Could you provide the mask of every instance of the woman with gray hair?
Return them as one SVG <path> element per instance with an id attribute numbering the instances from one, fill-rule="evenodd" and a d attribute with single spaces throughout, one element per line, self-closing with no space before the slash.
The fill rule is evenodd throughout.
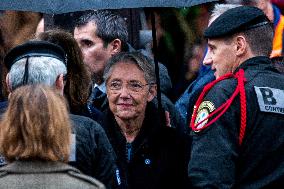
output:
<path id="1" fill-rule="evenodd" d="M 111 58 L 107 64 L 104 73 L 104 78 L 106 82 L 107 96 L 109 103 L 109 110 L 106 111 L 105 118 L 103 122 L 104 127 L 117 156 L 117 163 L 118 167 L 117 174 L 117 178 L 122 188 L 133 189 L 181 188 L 185 188 L 187 171 L 186 154 L 186 144 L 181 135 L 173 128 L 166 126 L 166 123 L 160 123 L 158 117 L 159 115 L 155 106 L 151 101 L 156 96 L 156 82 L 153 64 L 150 64 L 146 57 L 139 53 L 135 52 L 129 53 L 121 53 Z"/>

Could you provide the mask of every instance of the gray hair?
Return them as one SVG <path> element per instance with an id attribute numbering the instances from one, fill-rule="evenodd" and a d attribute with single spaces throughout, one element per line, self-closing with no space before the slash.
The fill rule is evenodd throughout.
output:
<path id="1" fill-rule="evenodd" d="M 225 2 L 229 4 L 242 4 L 244 0 L 226 0 Z"/>
<path id="2" fill-rule="evenodd" d="M 214 10 L 213 8 L 210 18 L 210 22 L 211 22 L 221 15 L 222 14 L 231 9 L 234 8 L 241 6 L 242 5 L 236 4 L 217 4 L 214 6 Z"/>
<path id="3" fill-rule="evenodd" d="M 124 53 L 119 53 L 111 58 L 106 65 L 103 76 L 105 81 L 107 82 L 112 72 L 112 70 L 113 66 L 119 63 L 130 63 L 134 64 L 144 73 L 144 77 L 147 83 L 150 84 L 155 84 L 156 82 L 155 72 L 154 68 L 154 64 L 150 63 L 150 61 L 147 57 L 142 54 L 138 52 L 122 52 Z"/>
<path id="4" fill-rule="evenodd" d="M 28 65 L 28 79 L 27 84 L 44 84 L 50 86 L 54 86 L 57 79 L 60 74 L 66 75 L 67 74 L 67 70 L 65 64 L 61 61 L 55 58 L 49 57 L 40 56 L 38 57 L 29 57 L 28 60 L 29 64 Z M 11 68 L 9 74 L 9 82 L 11 90 L 15 90 L 18 87 L 22 86 L 23 84 L 24 75 L 27 58 L 22 58 L 14 63 Z"/>

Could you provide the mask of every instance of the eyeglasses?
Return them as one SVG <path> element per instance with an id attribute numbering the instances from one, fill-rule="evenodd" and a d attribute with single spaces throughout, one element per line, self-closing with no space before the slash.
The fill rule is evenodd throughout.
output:
<path id="1" fill-rule="evenodd" d="M 146 86 L 150 84 L 146 83 L 148 84 L 143 84 L 139 82 L 135 81 L 129 81 L 131 82 L 127 82 L 126 87 L 129 91 L 136 93 L 137 93 L 141 92 L 144 88 Z M 119 81 L 113 81 L 107 84 L 107 85 L 110 90 L 116 93 L 122 89 L 123 87 L 123 82 Z"/>

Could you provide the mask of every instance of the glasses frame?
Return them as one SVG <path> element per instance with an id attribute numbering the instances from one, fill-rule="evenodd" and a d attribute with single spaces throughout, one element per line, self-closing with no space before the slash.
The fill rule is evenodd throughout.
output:
<path id="1" fill-rule="evenodd" d="M 124 85 L 124 83 L 120 81 L 111 81 L 113 82 L 108 82 L 107 85 L 108 89 L 113 93 L 117 93 L 116 94 L 120 92 L 121 91 L 123 87 L 126 87 L 130 93 L 132 93 L 136 94 L 142 92 L 145 87 L 146 86 L 150 86 L 153 84 L 149 83 L 144 84 L 137 82 L 138 83 L 132 82 L 127 82 L 125 86 Z M 114 88 L 114 87 L 110 85 L 115 82 L 120 83 L 120 84 L 121 85 L 116 88 Z M 137 88 L 133 87 L 133 85 L 137 85 L 137 83 L 140 87 L 141 88 Z"/>

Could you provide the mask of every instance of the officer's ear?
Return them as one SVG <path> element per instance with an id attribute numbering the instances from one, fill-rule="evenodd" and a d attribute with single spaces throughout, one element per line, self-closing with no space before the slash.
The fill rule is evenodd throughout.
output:
<path id="1" fill-rule="evenodd" d="M 236 53 L 237 56 L 242 56 L 244 55 L 250 50 L 247 42 L 245 37 L 243 35 L 239 35 L 235 37 Z"/>

